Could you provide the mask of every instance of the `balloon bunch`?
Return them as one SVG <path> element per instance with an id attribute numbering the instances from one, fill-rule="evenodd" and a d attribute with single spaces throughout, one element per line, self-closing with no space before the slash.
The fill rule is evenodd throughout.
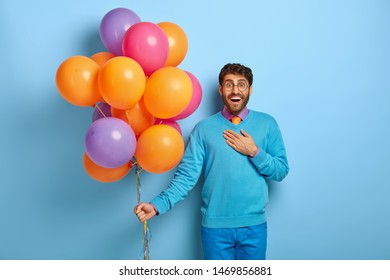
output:
<path id="1" fill-rule="evenodd" d="M 59 92 L 66 101 L 77 106 L 90 106 L 95 107 L 92 118 L 92 123 L 87 130 L 85 138 L 85 150 L 83 160 L 85 171 L 92 178 L 101 182 L 114 182 L 126 177 L 133 165 L 136 165 L 137 202 L 140 203 L 140 171 L 145 170 L 151 173 L 161 173 L 171 170 L 180 162 L 184 152 L 184 143 L 178 121 L 191 115 L 199 106 L 202 96 L 202 89 L 198 80 L 192 73 L 177 68 L 187 54 L 188 42 L 185 32 L 173 22 L 163 22 L 156 24 L 149 22 L 142 22 L 137 14 L 127 8 L 117 8 L 108 12 L 101 21 L 99 29 L 100 38 L 108 51 L 96 53 L 90 57 L 82 56 L 73 56 L 62 62 L 56 73 L 56 84 Z M 143 259 L 149 259 L 149 229 L 146 221 L 144 222 L 143 241 Z"/>
<path id="2" fill-rule="evenodd" d="M 191 73 L 177 67 L 186 56 L 188 45 L 187 36 L 181 27 L 171 22 L 154 23 L 142 21 L 137 14 L 127 8 L 117 8 L 108 12 L 101 20 L 99 30 L 101 41 L 108 51 L 96 53 L 89 57 L 83 56 L 72 56 L 61 63 L 56 74 L 56 84 L 59 92 L 64 99 L 73 105 L 94 107 L 92 122 L 85 135 L 85 150 L 83 160 L 85 170 L 90 177 L 101 182 L 115 182 L 125 177 L 134 164 L 151 173 L 161 173 L 169 171 L 180 162 L 184 151 L 184 142 L 178 122 L 192 114 L 199 106 L 202 96 L 202 88 L 197 78 Z"/>

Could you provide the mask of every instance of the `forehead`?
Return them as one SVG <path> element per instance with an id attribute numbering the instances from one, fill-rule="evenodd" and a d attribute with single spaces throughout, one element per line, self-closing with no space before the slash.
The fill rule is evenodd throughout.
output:
<path id="1" fill-rule="evenodd" d="M 228 74 L 224 76 L 223 82 L 227 81 L 231 81 L 236 82 L 243 81 L 248 82 L 248 80 L 244 77 L 246 76 L 240 75 L 232 74 Z"/>

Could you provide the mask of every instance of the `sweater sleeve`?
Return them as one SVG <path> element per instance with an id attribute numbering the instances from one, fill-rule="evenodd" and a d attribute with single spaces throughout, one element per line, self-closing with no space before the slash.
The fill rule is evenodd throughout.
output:
<path id="1" fill-rule="evenodd" d="M 202 171 L 205 153 L 205 150 L 200 137 L 194 130 L 190 137 L 182 159 L 174 175 L 174 177 L 167 188 L 150 202 L 157 208 L 159 214 L 163 214 L 173 208 L 179 201 L 183 200 L 194 187 L 198 180 Z"/>
<path id="2" fill-rule="evenodd" d="M 281 133 L 276 122 L 274 128 L 270 132 L 269 136 L 267 140 L 267 144 L 265 148 L 260 147 L 260 152 L 254 157 L 249 159 L 254 166 L 260 174 L 269 179 L 277 181 L 282 181 L 287 175 L 289 171 L 289 167 L 284 144 Z"/>

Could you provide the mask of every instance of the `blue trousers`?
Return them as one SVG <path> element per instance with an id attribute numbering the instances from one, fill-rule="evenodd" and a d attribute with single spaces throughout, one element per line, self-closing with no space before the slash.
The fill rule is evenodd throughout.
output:
<path id="1" fill-rule="evenodd" d="M 209 260 L 265 260 L 266 256 L 267 238 L 267 223 L 253 226 L 237 228 L 210 228 L 202 227 L 201 232 L 201 236 L 204 255 L 204 259 Z"/>

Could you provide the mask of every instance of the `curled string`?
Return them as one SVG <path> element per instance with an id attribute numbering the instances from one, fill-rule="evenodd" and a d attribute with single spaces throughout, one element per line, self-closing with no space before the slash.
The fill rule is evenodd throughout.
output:
<path id="1" fill-rule="evenodd" d="M 140 259 L 149 260 L 150 260 L 149 243 L 151 239 L 150 231 L 148 225 L 147 221 L 146 220 L 143 224 L 143 236 L 142 240 L 143 244 L 143 248 L 140 255 Z M 141 202 L 141 185 L 140 174 L 142 170 L 137 162 L 136 165 L 136 171 L 135 169 L 136 175 L 137 196 L 137 203 L 140 204 Z"/>

